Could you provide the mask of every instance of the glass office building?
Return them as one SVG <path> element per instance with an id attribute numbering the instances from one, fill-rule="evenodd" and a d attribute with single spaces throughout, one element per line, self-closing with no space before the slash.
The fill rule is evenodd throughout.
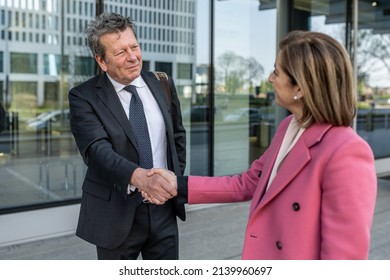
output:
<path id="1" fill-rule="evenodd" d="M 102 12 L 116 12 L 135 19 L 138 39 L 142 48 L 145 70 L 164 71 L 174 78 L 181 102 L 183 118 L 188 137 L 186 174 L 199 175 L 221 175 L 236 174 L 248 168 L 252 161 L 261 155 L 268 146 L 277 126 L 288 112 L 273 103 L 273 87 L 266 81 L 273 68 L 279 40 L 290 30 L 298 29 L 324 32 L 339 40 L 348 50 L 354 65 L 359 109 L 354 128 L 371 146 L 375 154 L 378 174 L 390 174 L 390 26 L 390 1 L 340 0 L 145 0 L 0 0 L 0 101 L 7 113 L 4 123 L 6 129 L 0 135 L 0 246 L 14 244 L 72 233 L 76 225 L 83 177 L 86 168 L 80 156 L 70 131 L 67 95 L 69 89 L 92 77 L 98 70 L 89 50 L 84 32 L 89 21 Z"/>

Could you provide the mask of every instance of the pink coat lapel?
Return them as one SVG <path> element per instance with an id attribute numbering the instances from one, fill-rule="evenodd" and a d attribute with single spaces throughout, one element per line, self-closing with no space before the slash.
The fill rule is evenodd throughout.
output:
<path id="1" fill-rule="evenodd" d="M 256 190 L 253 196 L 251 205 L 250 210 L 251 214 L 259 204 L 259 203 L 263 196 L 269 178 L 279 150 L 284 136 L 286 132 L 288 125 L 292 117 L 292 116 L 284 120 L 280 125 L 274 136 L 270 146 L 268 148 L 265 153 L 261 158 L 264 163 Z"/>
<path id="2" fill-rule="evenodd" d="M 270 146 L 267 152 L 266 162 L 263 169 L 261 177 L 259 181 L 258 190 L 262 190 L 255 193 L 250 210 L 251 213 L 260 209 L 266 205 L 281 192 L 285 189 L 290 182 L 299 174 L 311 159 L 310 148 L 317 143 L 321 141 L 322 138 L 332 126 L 328 124 L 314 124 L 310 127 L 306 129 L 300 138 L 290 152 L 281 165 L 277 174 L 270 186 L 269 190 L 263 195 L 265 189 L 282 142 L 291 118 L 288 118 L 286 122 L 280 127 L 280 133 L 275 134 L 273 141 L 273 145 Z"/>
<path id="3" fill-rule="evenodd" d="M 262 207 L 268 203 L 284 189 L 297 175 L 304 167 L 310 159 L 310 154 L 308 149 L 303 141 L 298 140 L 298 141 L 283 162 L 280 167 L 278 172 L 270 186 L 268 191 L 264 195 L 258 205 L 258 209 Z"/>

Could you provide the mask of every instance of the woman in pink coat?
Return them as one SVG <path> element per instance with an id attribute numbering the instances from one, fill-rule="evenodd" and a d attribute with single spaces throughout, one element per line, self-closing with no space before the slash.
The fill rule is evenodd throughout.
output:
<path id="1" fill-rule="evenodd" d="M 356 100 L 350 59 L 345 49 L 334 39 L 324 34 L 312 32 L 294 31 L 282 39 L 274 70 L 269 77 L 269 82 L 273 84 L 275 93 L 275 102 L 292 113 L 280 125 L 268 149 L 259 159 L 255 160 L 249 169 L 240 175 L 215 177 L 193 176 L 176 178 L 173 173 L 163 170 L 155 170 L 151 173 L 158 173 L 168 179 L 173 185 L 178 186 L 178 195 L 190 204 L 207 203 L 240 202 L 252 199 L 242 255 L 244 259 L 367 259 L 370 245 L 370 232 L 374 211 L 377 185 L 373 154 L 369 146 L 350 126 L 356 113 Z M 145 194 L 153 202 L 162 204 L 150 194 Z"/>

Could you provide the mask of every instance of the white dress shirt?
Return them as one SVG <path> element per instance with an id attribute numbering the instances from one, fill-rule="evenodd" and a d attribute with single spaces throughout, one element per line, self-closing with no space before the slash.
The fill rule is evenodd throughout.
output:
<path id="1" fill-rule="evenodd" d="M 148 127 L 148 130 L 150 138 L 153 157 L 153 168 L 167 168 L 167 145 L 165 123 L 160 108 L 151 92 L 141 76 L 140 76 L 130 84 L 136 87 L 139 96 L 142 102 Z M 113 86 L 120 100 L 128 119 L 129 115 L 130 102 L 132 95 L 131 93 L 123 89 L 126 85 L 121 84 L 112 79 L 109 75 L 107 75 Z M 134 186 L 130 186 L 131 191 L 135 189 Z"/>

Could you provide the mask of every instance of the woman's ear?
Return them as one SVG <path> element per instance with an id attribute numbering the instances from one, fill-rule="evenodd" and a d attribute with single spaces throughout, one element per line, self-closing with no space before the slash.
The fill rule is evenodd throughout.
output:
<path id="1" fill-rule="evenodd" d="M 304 95 L 303 92 L 299 86 L 297 84 L 297 87 L 296 94 L 295 94 L 298 98 L 299 99 L 303 98 Z"/>

